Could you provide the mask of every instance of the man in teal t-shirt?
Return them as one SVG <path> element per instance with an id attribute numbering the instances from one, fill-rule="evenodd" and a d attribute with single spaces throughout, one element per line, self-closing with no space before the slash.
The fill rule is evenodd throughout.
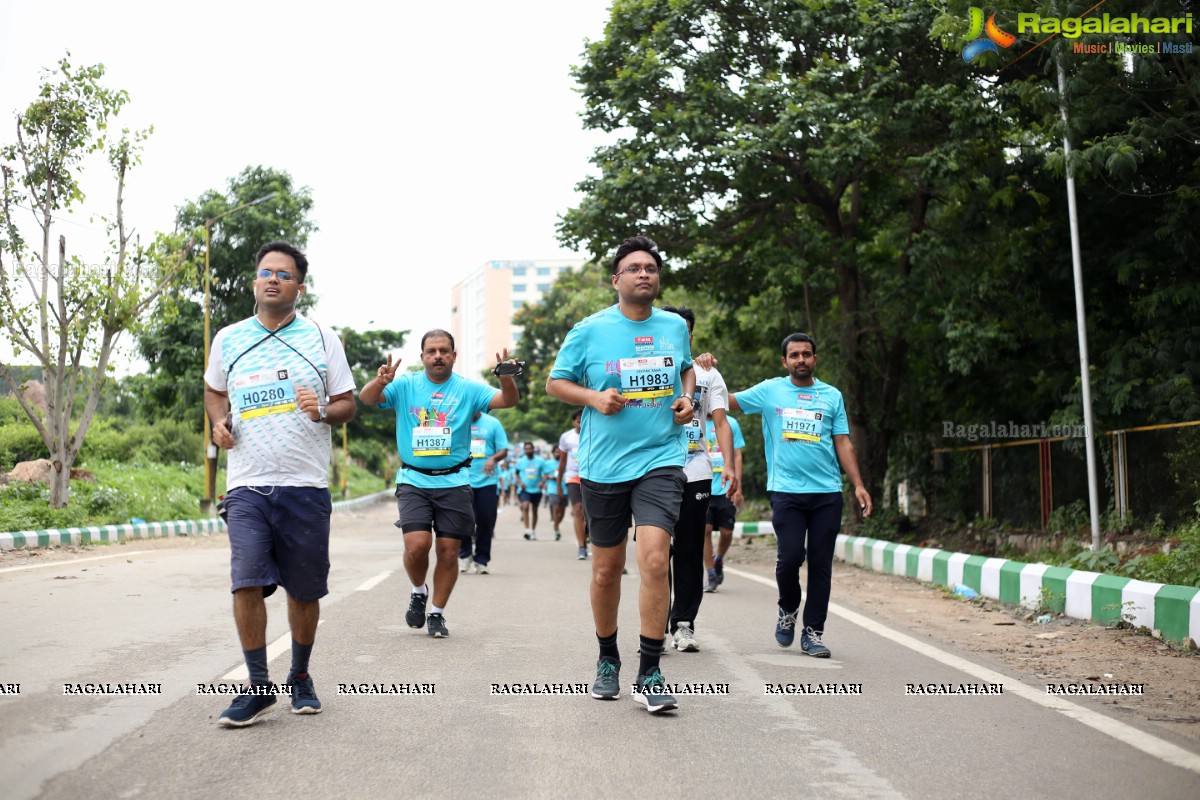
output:
<path id="1" fill-rule="evenodd" d="M 678 703 L 667 691 L 660 667 L 669 598 L 667 574 L 671 539 L 678 517 L 685 481 L 682 468 L 688 451 L 684 426 L 692 420 L 694 380 L 686 322 L 680 317 L 652 306 L 659 294 L 662 260 L 653 241 L 639 236 L 624 241 L 612 260 L 612 284 L 619 302 L 577 323 L 564 340 L 547 381 L 547 393 L 569 404 L 584 406 L 578 450 L 582 497 L 593 547 L 591 601 L 600 653 L 592 695 L 599 699 L 617 699 L 620 690 L 617 627 L 621 575 L 626 561 L 626 541 L 632 515 L 640 577 L 640 664 L 633 697 L 653 713 L 675 709 Z"/>
<path id="2" fill-rule="evenodd" d="M 533 442 L 525 441 L 522 454 L 517 458 L 515 466 L 518 479 L 518 495 L 524 528 L 524 539 L 529 540 L 536 540 L 536 528 L 538 520 L 538 511 L 542 498 L 542 478 L 544 470 L 543 461 L 536 453 Z"/>
<path id="3" fill-rule="evenodd" d="M 475 525 L 473 537 L 466 537 L 462 540 L 459 551 L 460 574 L 474 569 L 478 574 L 488 574 L 490 570 L 491 546 L 498 513 L 497 495 L 500 469 L 498 465 L 502 464 L 508 453 L 508 439 L 500 421 L 487 413 L 477 412 L 471 427 L 471 460 L 469 480 L 473 495 Z"/>
<path id="4" fill-rule="evenodd" d="M 730 410 L 761 414 L 772 507 L 772 521 L 777 539 L 776 579 L 779 592 L 776 642 L 784 648 L 792 645 L 802 597 L 798 571 L 808 557 L 808 597 L 803 614 L 802 651 L 813 657 L 830 657 L 830 651 L 822 642 L 830 594 L 833 556 L 843 508 L 841 467 L 849 478 L 864 517 L 872 512 L 872 500 L 860 477 L 841 393 L 836 388 L 815 378 L 816 344 L 809 335 L 794 332 L 782 342 L 782 364 L 789 376 L 768 379 L 747 390 L 730 395 Z"/>
<path id="5" fill-rule="evenodd" d="M 395 410 L 397 445 L 402 464 L 396 476 L 399 522 L 405 544 L 404 565 L 413 587 L 405 622 L 412 628 L 424 628 L 429 590 L 426 581 L 435 532 L 437 539 L 433 600 L 428 616 L 428 634 L 438 639 L 448 636 L 443 612 L 458 577 L 457 560 L 461 540 L 470 537 L 475 525 L 473 492 L 470 486 L 471 426 L 477 412 L 516 406 L 520 394 L 511 375 L 500 375 L 501 391 L 453 373 L 456 354 L 452 335 L 443 330 L 431 330 L 421 340 L 423 370 L 396 375 L 401 363 L 390 356 L 360 393 L 362 402 Z M 496 361 L 509 360 L 507 350 Z"/>

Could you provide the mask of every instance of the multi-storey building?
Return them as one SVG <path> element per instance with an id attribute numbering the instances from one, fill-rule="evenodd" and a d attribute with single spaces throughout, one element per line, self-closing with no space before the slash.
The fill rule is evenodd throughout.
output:
<path id="1" fill-rule="evenodd" d="M 577 269 L 584 263 L 581 259 L 561 260 L 488 261 L 451 289 L 451 332 L 454 337 L 458 355 L 456 368 L 463 376 L 475 378 L 484 370 L 494 366 L 495 354 L 506 348 L 513 350 L 520 340 L 521 328 L 512 324 L 513 315 L 526 304 L 537 303 L 561 272 Z"/>

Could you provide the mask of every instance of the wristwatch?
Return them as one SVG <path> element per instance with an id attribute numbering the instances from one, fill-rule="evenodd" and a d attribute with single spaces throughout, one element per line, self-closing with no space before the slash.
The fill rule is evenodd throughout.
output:
<path id="1" fill-rule="evenodd" d="M 318 406 L 319 414 L 319 419 L 318 421 L 322 422 L 326 421 L 327 415 L 327 406 L 322 404 Z"/>

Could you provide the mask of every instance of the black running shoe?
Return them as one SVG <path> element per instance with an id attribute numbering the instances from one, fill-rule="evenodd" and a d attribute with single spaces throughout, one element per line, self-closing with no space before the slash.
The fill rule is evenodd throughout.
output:
<path id="1" fill-rule="evenodd" d="M 434 638 L 445 638 L 449 636 L 449 633 L 445 623 L 444 615 L 439 613 L 430 613 L 428 616 L 428 635 Z"/>
<path id="2" fill-rule="evenodd" d="M 232 702 L 230 706 L 221 713 L 217 721 L 219 725 L 226 727 L 246 727 L 254 724 L 264 715 L 272 711 L 276 704 L 276 699 L 273 686 L 266 685 L 262 686 L 252 686 L 241 691 Z"/>
<path id="3" fill-rule="evenodd" d="M 290 676 L 287 683 L 290 687 L 292 711 L 295 714 L 316 714 L 322 712 L 322 705 L 316 695 L 312 677 L 305 673 L 303 678 L 296 676 Z"/>
<path id="4" fill-rule="evenodd" d="M 407 626 L 418 629 L 425 627 L 426 617 L 425 611 L 428 598 L 427 594 L 412 593 L 410 597 L 410 603 L 405 617 Z"/>

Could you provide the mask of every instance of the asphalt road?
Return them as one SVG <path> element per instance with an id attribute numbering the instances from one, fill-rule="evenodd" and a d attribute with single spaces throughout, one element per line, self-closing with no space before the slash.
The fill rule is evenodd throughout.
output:
<path id="1" fill-rule="evenodd" d="M 251 729 L 227 730 L 214 724 L 227 699 L 198 693 L 198 685 L 236 682 L 240 658 L 228 598 L 228 555 L 220 537 L 209 546 L 148 549 L 135 543 L 95 549 L 87 560 L 0 571 L 0 795 L 6 798 L 149 797 L 536 797 L 683 796 L 964 797 L 1196 798 L 1200 793 L 1200 754 L 1193 745 L 1139 729 L 1066 700 L 1044 697 L 1045 686 L 978 656 L 931 645 L 855 613 L 854 599 L 834 589 L 835 612 L 825 636 L 834 658 L 820 661 L 775 645 L 773 581 L 731 568 L 720 592 L 705 597 L 697 627 L 701 653 L 665 655 L 662 666 L 667 681 L 692 687 L 673 714 L 652 716 L 628 697 L 637 658 L 637 574 L 632 552 L 621 612 L 622 698 L 604 703 L 583 694 L 516 694 L 527 687 L 590 687 L 597 651 L 588 602 L 589 563 L 577 561 L 571 537 L 555 543 L 543 519 L 538 542 L 523 541 L 515 509 L 501 513 L 491 575 L 462 575 L 446 613 L 451 637 L 436 641 L 404 624 L 408 592 L 392 505 L 382 505 L 334 516 L 333 572 L 310 669 L 325 710 L 317 716 L 292 716 L 286 704 Z M 272 597 L 267 641 L 283 640 L 271 677 L 282 681 L 288 669 L 285 604 Z M 1003 685 L 1003 694 L 943 696 L 906 694 L 907 684 Z M 66 694 L 64 684 L 161 684 L 161 695 Z M 383 696 L 339 693 L 339 684 L 426 684 L 423 692 Z M 769 694 L 767 687 L 811 685 L 860 692 L 835 695 Z"/>

